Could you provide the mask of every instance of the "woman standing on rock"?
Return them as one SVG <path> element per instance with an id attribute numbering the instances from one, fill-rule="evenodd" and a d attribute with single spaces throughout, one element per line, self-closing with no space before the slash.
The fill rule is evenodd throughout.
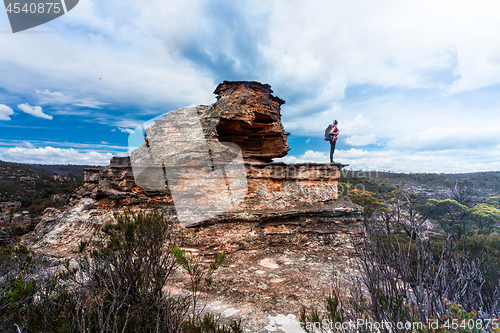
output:
<path id="1" fill-rule="evenodd" d="M 333 159 L 333 155 L 335 150 L 336 143 L 339 132 L 338 128 L 337 127 L 338 121 L 336 120 L 334 120 L 332 129 L 331 129 L 330 133 L 332 136 L 332 138 L 330 142 L 331 147 L 330 152 L 330 163 L 334 163 Z"/>

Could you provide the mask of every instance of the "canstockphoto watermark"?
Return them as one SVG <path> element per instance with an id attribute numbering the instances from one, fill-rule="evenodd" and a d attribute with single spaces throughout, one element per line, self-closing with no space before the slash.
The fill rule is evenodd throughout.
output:
<path id="1" fill-rule="evenodd" d="M 353 190 L 357 190 L 362 192 L 366 192 L 366 187 L 364 183 L 359 181 L 371 179 L 379 178 L 379 171 L 351 170 L 345 170 L 343 169 L 340 171 L 341 175 L 341 180 L 339 180 L 338 189 L 338 195 L 348 195 Z"/>
<path id="2" fill-rule="evenodd" d="M 336 322 L 326 319 L 320 322 L 307 322 L 303 325 L 310 331 L 333 330 L 344 332 L 350 332 L 362 330 L 372 332 L 378 332 L 400 330 L 414 331 L 415 330 L 422 330 L 424 326 L 422 322 L 398 322 L 384 321 L 378 322 L 360 318 L 356 320 L 351 320 L 343 322 Z"/>
<path id="3" fill-rule="evenodd" d="M 325 331 L 354 332 L 364 331 L 365 332 L 383 332 L 387 331 L 392 332 L 404 330 L 409 332 L 422 331 L 425 329 L 437 330 L 445 328 L 449 330 L 458 331 L 483 331 L 498 330 L 500 326 L 499 320 L 495 318 L 491 319 L 464 319 L 428 320 L 425 324 L 422 322 L 412 322 L 408 321 L 402 322 L 382 321 L 378 322 L 359 318 L 361 319 L 352 320 L 341 322 L 334 322 L 326 318 L 320 322 L 307 322 L 303 324 L 308 331 L 325 332 Z"/>
<path id="4" fill-rule="evenodd" d="M 204 130 L 197 107 L 173 110 L 166 114 L 162 118 L 149 121 L 136 128 L 129 138 L 129 145 L 133 175 L 137 185 L 146 191 L 162 193 L 169 192 L 173 200 L 179 222 L 185 226 L 194 224 L 208 219 L 232 209 L 245 199 L 248 191 L 246 170 L 240 147 L 236 144 L 207 139 Z"/>
<path id="5" fill-rule="evenodd" d="M 74 8 L 78 4 L 79 0 L 4 0 L 5 6 L 13 33 L 19 32 L 25 30 L 35 27 L 55 19 L 65 14 Z"/>

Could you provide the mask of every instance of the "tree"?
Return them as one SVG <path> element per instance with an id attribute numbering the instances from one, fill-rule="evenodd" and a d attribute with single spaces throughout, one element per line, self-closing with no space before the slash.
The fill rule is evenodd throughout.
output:
<path id="1" fill-rule="evenodd" d="M 469 208 L 453 199 L 438 200 L 432 198 L 427 200 L 426 207 L 432 215 L 432 218 L 435 219 L 447 234 L 452 236 L 454 240 L 458 241 L 464 236 L 466 235 L 467 227 L 470 222 L 469 215 Z"/>
<path id="2" fill-rule="evenodd" d="M 376 221 L 381 210 L 386 209 L 385 203 L 373 192 L 355 189 L 348 193 L 349 196 L 352 202 L 362 207 L 363 207 L 363 216 L 365 223 L 372 223 Z"/>
<path id="3" fill-rule="evenodd" d="M 428 239 L 418 238 L 414 241 L 404 234 L 382 235 L 367 225 L 367 238 L 356 246 L 360 275 L 353 280 L 350 295 L 343 292 L 337 297 L 327 301 L 326 315 L 314 309 L 308 311 L 302 310 L 300 319 L 306 332 L 315 332 L 313 322 L 322 323 L 325 318 L 340 323 L 356 322 L 360 318 L 366 325 L 357 328 L 357 332 L 374 332 L 370 327 L 376 323 L 428 323 L 433 318 L 443 318 L 450 315 L 450 302 L 461 304 L 466 311 L 478 310 L 484 320 L 498 314 L 500 300 L 498 283 L 491 289 L 484 289 L 485 272 L 481 266 L 481 259 L 471 257 L 467 251 L 457 251 L 451 236 L 445 239 L 441 236 L 432 242 Z M 393 326 L 392 328 L 379 326 L 381 332 L 415 332 L 419 331 Z M 335 329 L 334 332 L 354 332 L 356 329 Z M 319 332 L 331 332 L 332 330 L 324 329 Z M 331 302 L 335 307 L 327 306 Z"/>
<path id="4" fill-rule="evenodd" d="M 426 207 L 422 198 L 413 193 L 401 189 L 389 192 L 383 197 L 389 212 L 385 213 L 384 218 L 388 220 L 392 218 L 392 222 L 387 221 L 386 224 L 392 223 L 396 230 L 403 230 L 408 236 L 414 240 L 423 232 L 422 227 L 429 217 L 429 211 Z"/>
<path id="5" fill-rule="evenodd" d="M 490 197 L 484 201 L 487 205 L 489 205 L 498 209 L 500 209 L 500 196 L 494 196 Z"/>
<path id="6" fill-rule="evenodd" d="M 193 319 L 197 319 L 198 314 L 196 308 L 200 292 L 204 286 L 209 287 L 212 283 L 212 275 L 220 266 L 225 257 L 225 252 L 220 253 L 208 267 L 203 267 L 201 263 L 203 258 L 198 256 L 196 256 L 191 253 L 188 255 L 178 247 L 174 246 L 171 250 L 171 255 L 175 258 L 177 262 L 188 274 L 190 278 L 190 283 Z"/>
<path id="7" fill-rule="evenodd" d="M 175 266 L 175 261 L 169 254 L 168 249 L 173 245 L 175 240 L 171 225 L 162 214 L 155 210 L 148 212 L 137 212 L 125 211 L 122 215 L 115 214 L 115 223 L 106 224 L 101 231 L 108 237 L 105 245 L 86 254 L 85 250 L 87 243 L 83 241 L 80 246 L 81 255 L 79 259 L 79 275 L 75 283 L 80 286 L 79 296 L 91 300 L 85 303 L 79 303 L 78 319 L 81 327 L 96 326 L 100 332 L 132 331 L 134 327 L 146 331 L 152 330 L 158 323 L 171 318 L 167 318 L 159 314 L 167 310 L 173 312 L 172 307 L 176 306 L 175 302 L 171 302 L 162 290 L 172 274 Z"/>
<path id="8" fill-rule="evenodd" d="M 460 204 L 469 207 L 473 204 L 474 200 L 475 189 L 473 184 L 466 180 L 456 181 L 446 180 L 445 183 L 450 189 L 450 199 L 454 200 Z"/>
<path id="9" fill-rule="evenodd" d="M 477 224 L 479 231 L 487 231 L 493 227 L 500 222 L 500 209 L 490 204 L 491 202 L 495 203 L 490 197 L 486 202 L 475 205 L 470 211 L 471 216 Z M 487 230 L 483 230 L 484 227 Z"/>

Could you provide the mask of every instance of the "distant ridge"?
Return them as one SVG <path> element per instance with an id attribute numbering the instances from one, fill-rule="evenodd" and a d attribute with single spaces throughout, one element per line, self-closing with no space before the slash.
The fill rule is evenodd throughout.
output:
<path id="1" fill-rule="evenodd" d="M 473 185 L 478 196 L 482 196 L 486 197 L 500 195 L 500 171 L 473 172 L 467 173 L 402 173 L 375 171 L 347 170 L 342 170 L 341 175 L 340 182 L 345 182 L 349 181 L 353 184 L 363 184 L 367 190 L 375 192 L 392 189 L 402 188 L 411 189 L 418 193 L 425 194 L 429 196 L 438 197 L 449 191 L 449 183 L 464 182 Z"/>
<path id="2" fill-rule="evenodd" d="M 83 169 L 90 167 L 83 165 L 54 165 L 28 164 L 0 161 L 0 202 L 11 201 L 19 201 L 23 204 L 20 210 L 28 210 L 35 215 L 39 214 L 47 207 L 58 204 L 52 201 L 52 196 L 69 194 L 83 181 Z"/>

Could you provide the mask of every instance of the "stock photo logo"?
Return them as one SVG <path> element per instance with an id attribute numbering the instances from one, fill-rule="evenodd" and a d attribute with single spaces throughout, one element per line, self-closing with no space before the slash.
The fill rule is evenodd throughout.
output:
<path id="1" fill-rule="evenodd" d="M 55 19 L 65 14 L 74 8 L 78 4 L 79 0 L 9 0 L 4 0 L 5 6 L 13 33 L 23 31 L 38 26 Z"/>
<path id="2" fill-rule="evenodd" d="M 216 216 L 237 207 L 247 196 L 248 190 L 245 165 L 240 147 L 233 143 L 210 140 L 205 137 L 202 124 L 196 107 L 176 109 L 166 114 L 160 119 L 154 119 L 143 124 L 134 130 L 129 137 L 129 146 L 132 170 L 136 184 L 143 190 L 151 194 L 159 194 L 167 192 L 172 198 L 180 224 L 184 226 L 192 225 Z"/>

